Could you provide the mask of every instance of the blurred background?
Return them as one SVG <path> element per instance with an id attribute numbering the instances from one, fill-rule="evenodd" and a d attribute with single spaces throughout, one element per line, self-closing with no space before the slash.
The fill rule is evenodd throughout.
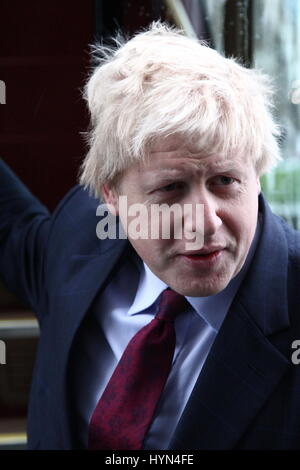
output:
<path id="1" fill-rule="evenodd" d="M 282 216 L 296 229 L 300 229 L 300 28 L 300 1 L 296 0 L 109 0 L 51 0 L 51 2 L 34 0 L 1 0 L 0 7 L 0 157 L 6 161 L 38 198 L 52 211 L 60 200 L 76 181 L 78 169 L 86 150 L 82 133 L 88 129 L 88 114 L 81 96 L 82 88 L 92 65 L 89 59 L 89 45 L 97 40 L 107 44 L 118 30 L 129 36 L 158 18 L 182 28 L 187 35 L 204 39 L 225 56 L 235 56 L 247 66 L 256 66 L 272 76 L 276 90 L 276 117 L 282 129 L 280 140 L 283 159 L 276 169 L 262 178 L 263 190 L 274 212 Z M 32 370 L 39 333 L 33 314 L 0 284 L 0 339 L 5 342 L 6 349 L 1 348 L 0 367 L 0 449 L 24 449 L 26 445 L 26 410 Z"/>

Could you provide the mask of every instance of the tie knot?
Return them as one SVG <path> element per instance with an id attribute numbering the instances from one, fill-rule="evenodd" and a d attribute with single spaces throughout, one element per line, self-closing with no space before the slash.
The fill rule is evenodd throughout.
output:
<path id="1" fill-rule="evenodd" d="M 188 303 L 184 296 L 170 289 L 165 289 L 161 296 L 158 313 L 156 314 L 156 318 L 169 322 L 173 322 L 178 314 L 183 311 L 188 307 Z"/>

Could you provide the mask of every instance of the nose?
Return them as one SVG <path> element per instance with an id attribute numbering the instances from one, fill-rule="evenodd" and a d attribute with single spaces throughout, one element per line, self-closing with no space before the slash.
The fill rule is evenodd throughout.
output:
<path id="1" fill-rule="evenodd" d="M 209 197 L 205 197 L 203 201 L 204 209 L 203 207 L 204 228 L 203 226 L 204 232 L 204 239 L 208 238 L 215 234 L 222 225 L 222 220 L 219 214 L 219 205 L 217 200 L 211 195 Z"/>
<path id="2" fill-rule="evenodd" d="M 196 192 L 192 199 L 191 204 L 192 210 L 189 215 L 189 216 L 185 221 L 185 225 L 187 230 L 193 233 L 202 233 L 204 240 L 211 238 L 218 231 L 222 224 L 222 220 L 220 214 L 220 206 L 219 202 L 214 195 L 210 193 L 207 189 L 204 189 Z"/>

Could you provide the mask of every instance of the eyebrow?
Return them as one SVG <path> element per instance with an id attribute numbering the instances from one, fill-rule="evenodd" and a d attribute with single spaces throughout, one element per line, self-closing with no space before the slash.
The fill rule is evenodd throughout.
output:
<path id="1" fill-rule="evenodd" d="M 163 177 L 161 178 L 168 177 L 173 177 L 183 175 L 186 173 L 193 173 L 192 165 L 197 171 L 205 170 L 209 165 L 209 164 L 202 163 L 198 165 L 193 162 L 188 169 L 183 167 L 179 168 L 162 167 L 160 166 L 151 169 L 147 169 L 146 172 L 150 175 L 154 174 L 155 175 Z M 218 162 L 211 165 L 209 169 L 213 172 L 240 172 L 244 171 L 242 164 L 232 160 L 227 160 L 219 163 Z"/>

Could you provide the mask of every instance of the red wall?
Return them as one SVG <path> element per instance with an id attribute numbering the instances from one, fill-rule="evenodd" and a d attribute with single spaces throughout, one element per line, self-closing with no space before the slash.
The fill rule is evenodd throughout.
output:
<path id="1" fill-rule="evenodd" d="M 0 155 L 14 170 L 30 188 L 49 208 L 53 209 L 60 199 L 75 182 L 79 164 L 85 154 L 85 144 L 79 133 L 87 129 L 88 117 L 80 91 L 88 71 L 88 46 L 92 39 L 93 21 L 93 2 L 89 0 L 78 2 L 71 0 L 31 1 L 13 0 L 1 0 L 0 9 L 0 80 L 4 80 L 6 87 L 6 105 L 0 105 Z"/>

